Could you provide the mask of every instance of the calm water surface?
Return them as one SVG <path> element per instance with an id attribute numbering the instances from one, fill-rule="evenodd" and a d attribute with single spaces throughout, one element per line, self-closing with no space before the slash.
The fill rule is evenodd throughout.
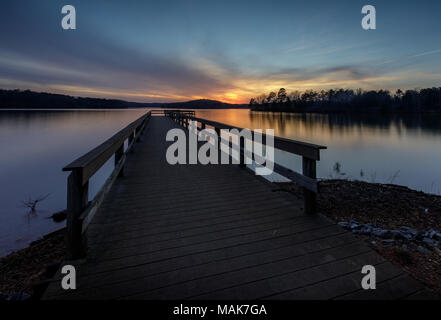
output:
<path id="1" fill-rule="evenodd" d="M 0 204 L 0 256 L 25 246 L 42 235 L 62 227 L 64 223 L 58 224 L 47 218 L 54 212 L 64 209 L 66 204 L 66 181 L 68 173 L 62 172 L 62 167 L 103 141 L 145 112 L 145 110 L 120 110 L 42 111 L 0 111 Z M 386 116 L 382 115 L 354 116 L 341 115 L 291 114 L 252 112 L 245 110 L 197 110 L 197 116 L 246 128 L 272 128 L 278 136 L 325 145 L 329 148 L 323 151 L 318 167 L 318 176 L 323 178 L 342 177 L 379 182 L 391 182 L 428 192 L 441 194 L 441 115 Z M 89 199 L 93 197 L 112 170 L 112 159 L 90 180 Z M 301 163 L 299 158 L 280 152 L 275 155 L 283 165 L 299 170 Z M 50 195 L 39 204 L 34 215 L 20 203 L 29 198 L 35 198 L 46 194 Z M 341 164 L 340 174 L 332 170 L 337 161 Z"/>

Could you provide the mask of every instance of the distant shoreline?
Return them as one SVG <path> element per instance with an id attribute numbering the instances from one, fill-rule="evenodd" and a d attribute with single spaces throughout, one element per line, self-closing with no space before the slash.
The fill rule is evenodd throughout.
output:
<path id="1" fill-rule="evenodd" d="M 0 109 L 4 108 L 13 109 L 32 109 L 36 108 L 53 109 L 113 109 L 146 108 L 168 108 L 191 109 L 218 109 L 241 108 L 249 108 L 248 104 L 233 104 L 215 100 L 205 99 L 193 100 L 181 102 L 134 102 L 115 99 L 80 97 L 43 92 L 36 92 L 29 90 L 22 90 L 18 89 L 12 90 L 8 90 L 0 89 Z"/>
<path id="2" fill-rule="evenodd" d="M 340 115 L 344 114 L 348 115 L 363 114 L 385 114 L 389 115 L 410 114 L 430 114 L 441 115 L 441 111 L 417 111 L 395 110 L 390 110 L 386 111 L 382 110 L 360 110 L 350 111 L 346 110 L 336 111 L 312 110 L 302 111 L 280 110 L 258 110 L 250 108 L 250 111 L 254 112 L 277 113 L 300 114 L 319 114 L 336 115 Z"/>

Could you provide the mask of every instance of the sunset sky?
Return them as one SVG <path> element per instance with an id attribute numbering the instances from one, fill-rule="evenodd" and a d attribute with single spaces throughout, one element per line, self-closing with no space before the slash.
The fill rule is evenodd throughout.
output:
<path id="1" fill-rule="evenodd" d="M 193 1 L 187 0 L 163 1 L 57 1 L 5 0 L 0 5 L 0 88 L 15 88 L 54 92 L 79 96 L 114 98 L 143 102 L 179 101 L 206 98 L 236 103 L 248 102 L 250 97 L 283 87 L 289 91 L 311 89 L 349 88 L 378 89 L 417 88 L 441 86 L 441 0 L 397 1 L 346 0 L 336 1 L 267 1 L 253 0 Z M 377 12 L 377 30 L 364 31 L 361 27 L 361 8 L 366 4 L 375 5 Z M 61 7 L 67 4 L 74 5 L 77 12 L 77 30 L 62 30 L 61 25 Z"/>

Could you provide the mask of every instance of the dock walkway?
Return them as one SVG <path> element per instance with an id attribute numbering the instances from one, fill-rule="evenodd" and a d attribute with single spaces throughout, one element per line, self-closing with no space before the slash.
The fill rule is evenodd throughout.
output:
<path id="1" fill-rule="evenodd" d="M 169 165 L 165 158 L 168 145 L 165 138 L 167 130 L 180 126 L 169 117 L 151 117 L 139 142 L 134 147 L 136 152 L 128 155 L 124 170 L 124 177 L 117 178 L 87 229 L 87 256 L 83 259 L 65 263 L 76 265 L 77 274 L 77 290 L 62 290 L 60 284 L 60 270 L 46 291 L 44 299 L 352 299 L 389 299 L 416 298 L 426 294 L 422 285 L 385 260 L 360 240 L 320 214 L 304 214 L 302 198 L 282 191 L 275 185 L 236 165 Z M 372 265 L 376 268 L 377 290 L 362 290 L 361 285 L 362 275 L 361 270 L 364 265 Z"/>

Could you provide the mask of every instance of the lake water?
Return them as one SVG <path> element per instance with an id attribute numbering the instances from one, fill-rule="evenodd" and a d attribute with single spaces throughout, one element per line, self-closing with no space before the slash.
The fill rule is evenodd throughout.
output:
<path id="1" fill-rule="evenodd" d="M 61 171 L 62 167 L 102 142 L 146 111 L 147 110 L 118 110 L 0 111 L 0 204 L 0 256 L 25 246 L 42 235 L 62 227 L 65 223 L 56 223 L 48 218 L 52 213 L 64 209 L 66 205 L 66 182 L 68 173 Z M 277 136 L 324 145 L 329 148 L 322 151 L 317 173 L 320 178 L 338 177 L 399 184 L 427 192 L 441 194 L 441 115 L 429 115 L 388 116 L 384 115 L 350 115 L 291 114 L 256 112 L 245 110 L 201 110 L 196 112 L 196 116 L 251 129 L 272 128 Z M 93 197 L 112 170 L 113 158 L 90 180 L 89 199 Z M 282 153 L 276 154 L 276 159 L 281 159 L 281 164 L 299 171 L 301 163 L 299 158 Z M 21 201 L 45 195 L 50 195 L 38 205 L 36 214 L 30 214 Z M 339 174 L 333 169 L 337 161 L 341 167 Z"/>

